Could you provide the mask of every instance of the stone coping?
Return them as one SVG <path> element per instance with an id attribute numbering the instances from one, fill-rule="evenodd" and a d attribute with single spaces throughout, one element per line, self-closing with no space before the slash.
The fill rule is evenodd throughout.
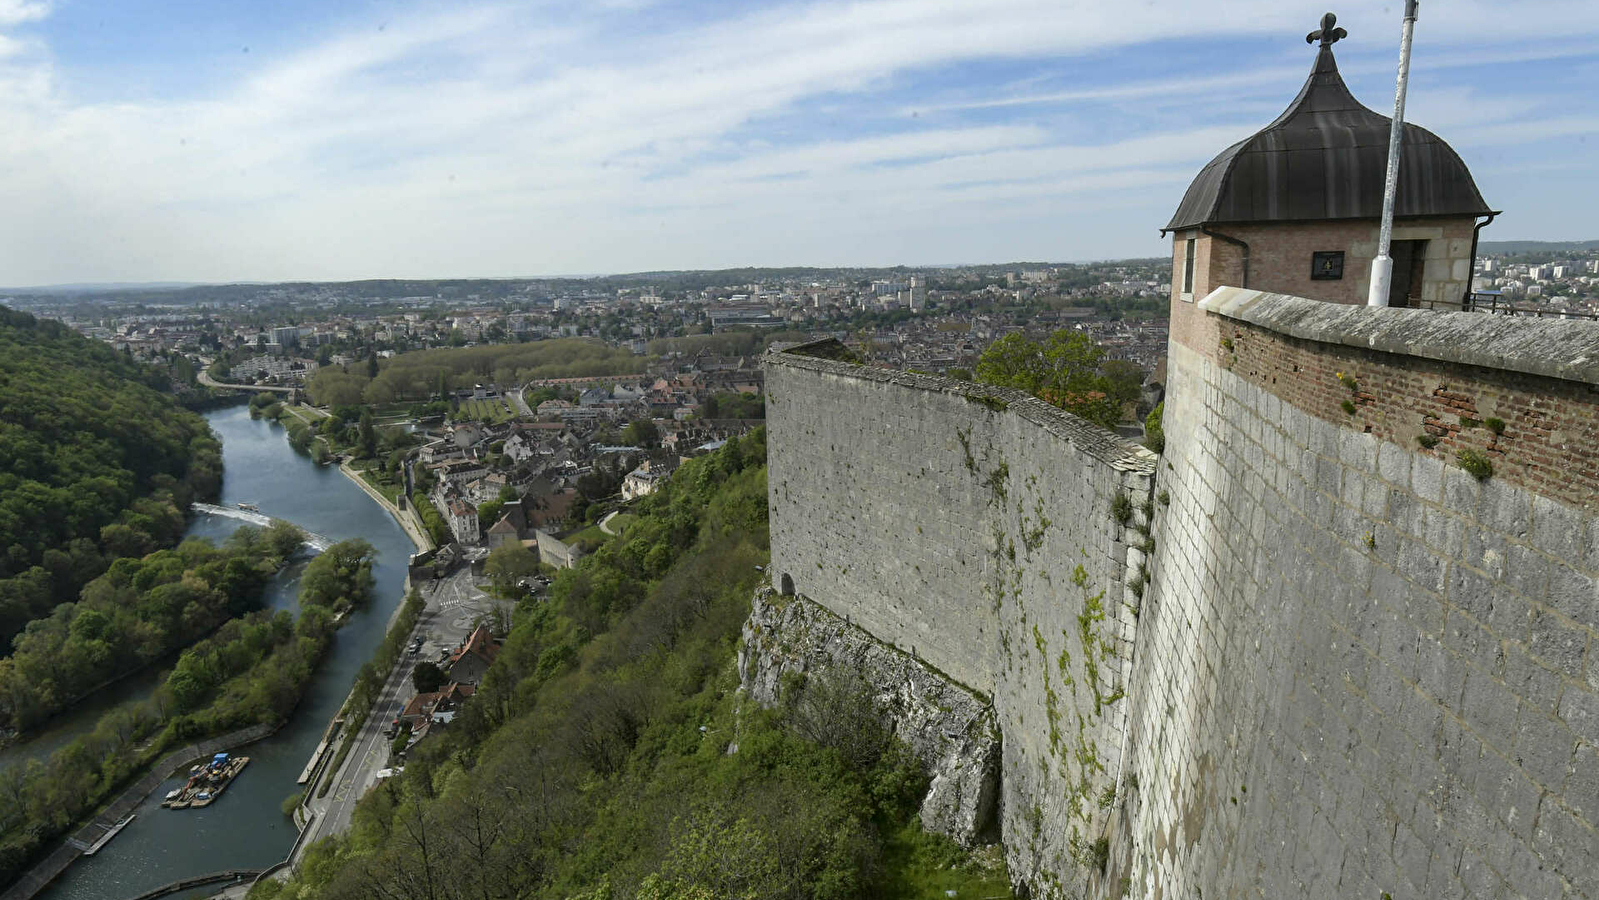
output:
<path id="1" fill-rule="evenodd" d="M 766 352 L 763 362 L 768 366 L 776 365 L 961 397 L 969 402 L 987 407 L 995 413 L 1012 412 L 1078 448 L 1090 456 L 1119 471 L 1153 475 L 1158 457 L 1146 448 L 1019 390 L 985 385 L 938 376 L 870 367 L 823 356 L 843 346 L 831 339 Z"/>
<path id="2" fill-rule="evenodd" d="M 1197 305 L 1206 312 L 1247 323 L 1299 339 L 1599 385 L 1599 322 L 1575 319 L 1548 319 L 1493 315 L 1487 313 L 1359 306 L 1318 301 L 1289 295 L 1222 286 L 1213 291 Z"/>

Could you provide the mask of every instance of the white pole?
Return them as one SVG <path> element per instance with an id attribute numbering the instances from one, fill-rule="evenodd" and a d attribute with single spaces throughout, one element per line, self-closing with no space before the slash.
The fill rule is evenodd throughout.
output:
<path id="1" fill-rule="evenodd" d="M 1395 109 L 1391 124 L 1382 217 L 1376 258 L 1373 260 L 1367 306 L 1378 307 L 1387 305 L 1392 277 L 1393 261 L 1389 254 L 1391 242 L 1403 128 L 1403 120 L 1413 31 L 1418 11 L 1419 0 L 1407 0 L 1402 28 L 1400 56 L 1397 78 Z"/>

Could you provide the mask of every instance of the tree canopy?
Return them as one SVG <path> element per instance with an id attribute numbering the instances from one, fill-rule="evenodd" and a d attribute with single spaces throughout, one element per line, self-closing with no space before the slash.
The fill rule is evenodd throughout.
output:
<path id="1" fill-rule="evenodd" d="M 516 591 L 519 580 L 538 574 L 540 561 L 535 553 L 518 542 L 507 542 L 491 551 L 485 565 L 485 570 L 501 593 L 509 595 Z"/>
<path id="2" fill-rule="evenodd" d="M 980 357 L 975 370 L 976 380 L 983 383 L 1022 390 L 1102 427 L 1113 428 L 1121 420 L 1123 403 L 1137 395 L 1127 396 L 1127 378 L 1125 370 L 1113 369 L 1115 378 L 1106 372 L 1105 352 L 1085 333 L 1064 329 L 1053 332 L 1042 344 L 1021 333 L 1008 334 L 988 346 Z"/>
<path id="3" fill-rule="evenodd" d="M 642 372 L 647 359 L 597 341 L 573 338 L 518 344 L 499 344 L 475 347 L 443 348 L 405 353 L 383 362 L 374 377 L 366 365 L 346 367 L 330 366 L 316 370 L 306 388 L 313 402 L 324 406 L 428 400 L 448 390 L 470 387 L 479 382 L 515 386 L 531 380 L 635 373 Z"/>
<path id="4" fill-rule="evenodd" d="M 69 600 L 117 556 L 140 556 L 176 542 L 183 532 L 183 514 L 192 500 L 214 497 L 221 479 L 220 445 L 202 418 L 182 408 L 172 396 L 162 391 L 170 382 L 169 374 L 137 363 L 103 343 L 88 340 L 63 325 L 0 307 L 0 640 L 7 641 L 29 621 L 48 614 L 56 604 Z"/>
<path id="5" fill-rule="evenodd" d="M 321 606 L 337 613 L 365 604 L 370 598 L 375 582 L 371 570 L 376 551 L 370 543 L 361 539 L 351 539 L 334 544 L 308 564 L 301 578 L 300 603 L 304 606 Z"/>

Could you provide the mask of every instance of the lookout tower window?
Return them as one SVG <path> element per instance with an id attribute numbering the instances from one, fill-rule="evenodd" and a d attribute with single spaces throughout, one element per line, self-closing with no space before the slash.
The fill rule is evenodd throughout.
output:
<path id="1" fill-rule="evenodd" d="M 1196 251 L 1196 239 L 1190 238 L 1185 241 L 1183 278 L 1182 283 L 1182 292 L 1190 301 L 1194 286 L 1194 275 Z"/>

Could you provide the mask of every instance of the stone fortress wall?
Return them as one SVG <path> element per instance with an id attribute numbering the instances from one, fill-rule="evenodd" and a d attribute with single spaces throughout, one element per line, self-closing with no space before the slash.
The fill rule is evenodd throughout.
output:
<path id="1" fill-rule="evenodd" d="M 1223 287 L 1198 305 L 1210 328 L 1172 342 L 1159 490 L 1170 500 L 1159 516 L 1153 586 L 1140 620 L 1130 729 L 1138 788 L 1125 793 L 1107 881 L 1128 880 L 1130 896 L 1374 897 L 1599 897 L 1599 606 L 1593 577 L 1599 573 L 1599 453 L 1599 328 L 1589 323 L 1509 319 L 1476 314 L 1353 307 Z M 1476 450 L 1494 471 L 1481 482 L 1460 467 L 1457 451 Z"/>
<path id="2" fill-rule="evenodd" d="M 1225 287 L 1197 304 L 1169 359 L 1165 454 L 1159 458 L 1017 393 L 781 352 L 767 357 L 773 581 L 843 617 L 991 700 L 1003 745 L 1000 823 L 1013 879 L 1036 896 L 1157 897 L 1599 897 L 1599 521 L 1599 324 L 1337 305 Z M 1458 449 L 1480 452 L 1494 473 L 1480 482 L 1457 462 Z"/>
<path id="3" fill-rule="evenodd" d="M 1154 454 L 1019 392 L 906 373 L 893 373 L 810 356 L 801 350 L 767 356 L 768 462 L 773 584 L 797 593 L 989 701 L 1002 736 L 999 816 L 1012 872 L 1040 882 L 1065 877 L 1095 852 L 1094 839 L 1106 832 L 1109 810 L 1099 799 L 1119 783 L 1136 587 L 1143 560 L 1142 515 L 1129 498 L 1150 496 Z M 793 644 L 771 634 L 774 645 Z"/>

